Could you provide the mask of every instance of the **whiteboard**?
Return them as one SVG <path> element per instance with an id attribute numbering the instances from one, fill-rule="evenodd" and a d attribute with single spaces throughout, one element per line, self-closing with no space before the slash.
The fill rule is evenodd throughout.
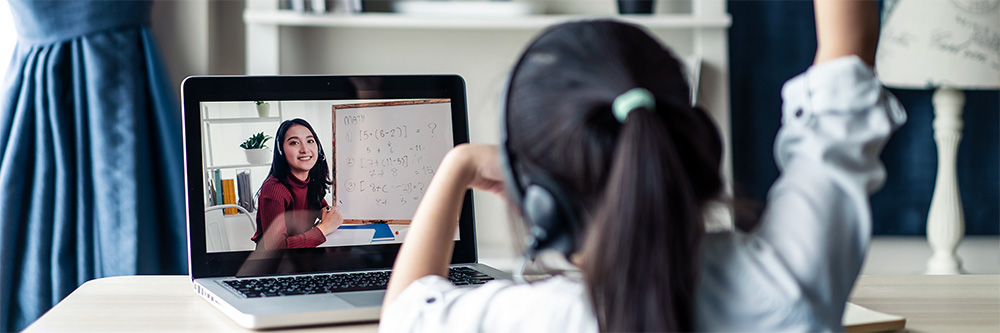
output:
<path id="1" fill-rule="evenodd" d="M 450 103 L 396 105 L 353 108 L 334 107 L 333 118 L 334 123 L 336 164 L 335 168 L 336 188 L 334 193 L 344 219 L 381 220 L 410 220 L 445 154 L 454 146 Z"/>

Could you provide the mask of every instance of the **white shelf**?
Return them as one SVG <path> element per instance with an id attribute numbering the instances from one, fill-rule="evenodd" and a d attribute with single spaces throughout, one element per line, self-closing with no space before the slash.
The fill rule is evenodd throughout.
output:
<path id="1" fill-rule="evenodd" d="M 228 165 L 208 166 L 205 168 L 206 170 L 225 169 L 236 169 L 240 168 L 261 167 L 270 167 L 271 165 L 269 162 L 264 164 L 236 164 Z"/>
<path id="2" fill-rule="evenodd" d="M 341 13 L 321 14 L 302 13 L 289 10 L 245 10 L 243 19 L 247 24 L 314 27 L 403 28 L 444 29 L 538 29 L 562 22 L 587 19 L 610 18 L 635 23 L 651 29 L 663 28 L 680 29 L 728 28 L 731 24 L 731 17 L 727 14 L 707 16 L 697 16 L 689 14 L 627 15 L 606 16 L 588 15 L 539 15 L 508 17 L 471 17 L 411 15 L 384 13 L 345 14 Z"/>
<path id="3" fill-rule="evenodd" d="M 213 152 L 213 139 L 216 135 L 225 136 L 225 132 L 213 132 L 210 125 L 231 124 L 264 124 L 268 123 L 277 124 L 282 122 L 283 118 L 281 105 L 280 102 L 275 104 L 275 110 L 271 110 L 272 114 L 276 113 L 276 116 L 262 117 L 257 116 L 237 117 L 209 118 L 209 106 L 203 107 L 203 117 L 202 122 L 204 136 L 203 149 L 203 161 L 205 161 L 204 172 L 220 169 L 237 169 L 257 167 L 270 167 L 270 162 L 262 164 L 238 163 L 242 158 L 236 159 L 230 158 L 224 161 L 216 162 L 216 156 Z M 219 114 L 222 110 L 216 109 L 214 114 Z M 253 102 L 246 101 L 243 105 L 248 105 Z"/>
<path id="4" fill-rule="evenodd" d="M 276 117 L 259 117 L 255 118 L 225 118 L 205 119 L 204 122 L 211 124 L 224 124 L 247 123 L 257 123 L 276 122 L 280 122 L 282 118 Z"/>

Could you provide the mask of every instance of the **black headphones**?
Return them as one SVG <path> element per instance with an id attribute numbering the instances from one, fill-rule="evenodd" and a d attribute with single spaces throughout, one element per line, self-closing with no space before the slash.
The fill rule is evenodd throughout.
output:
<path id="1" fill-rule="evenodd" d="M 531 260 L 542 250 L 554 250 L 568 256 L 577 250 L 580 233 L 580 220 L 575 206 L 559 183 L 540 168 L 520 159 L 511 150 L 509 136 L 509 121 L 507 112 L 509 87 L 514 76 L 512 72 L 503 93 L 501 111 L 501 128 L 500 161 L 504 176 L 506 188 L 521 212 L 529 233 L 526 240 L 525 256 Z"/>

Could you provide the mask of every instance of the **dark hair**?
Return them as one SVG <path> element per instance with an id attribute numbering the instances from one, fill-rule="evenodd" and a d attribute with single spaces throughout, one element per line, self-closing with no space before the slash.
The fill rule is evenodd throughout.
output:
<path id="1" fill-rule="evenodd" d="M 318 159 L 316 164 L 309 172 L 309 181 L 307 189 L 307 207 L 314 209 L 319 209 L 322 201 L 327 191 L 332 184 L 329 174 L 329 169 L 321 142 L 312 126 L 307 121 L 298 118 L 282 121 L 275 135 L 275 142 L 277 146 L 273 153 L 271 168 L 268 175 L 273 176 L 281 183 L 290 189 L 290 185 L 287 180 L 291 173 L 290 168 L 283 152 L 283 146 L 286 133 L 293 125 L 301 125 L 309 129 L 311 133 L 316 140 L 318 151 Z"/>
<path id="2" fill-rule="evenodd" d="M 721 136 L 705 112 L 690 106 L 689 88 L 680 62 L 664 47 L 635 25 L 607 20 L 570 22 L 548 29 L 529 46 L 512 74 L 507 101 L 509 147 L 523 160 L 542 169 L 559 185 L 577 208 L 583 233 L 578 242 L 583 261 L 581 267 L 601 331 L 693 331 L 699 242 L 704 232 L 702 207 L 721 193 L 723 182 L 719 174 L 722 151 Z M 637 86 L 649 90 L 655 98 L 655 110 L 636 109 L 620 124 L 611 113 L 615 97 Z"/>

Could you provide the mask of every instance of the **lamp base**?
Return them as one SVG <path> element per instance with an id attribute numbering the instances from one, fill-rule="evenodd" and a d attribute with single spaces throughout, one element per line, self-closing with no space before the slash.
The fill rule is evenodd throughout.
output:
<path id="1" fill-rule="evenodd" d="M 934 255 L 928 260 L 927 265 L 926 275 L 951 275 L 964 274 L 965 272 L 961 266 L 961 260 L 955 253 L 940 256 Z"/>
<path id="2" fill-rule="evenodd" d="M 927 227 L 927 238 L 933 253 L 927 265 L 927 274 L 962 274 L 961 261 L 955 252 L 964 235 L 964 216 L 958 184 L 956 168 L 957 148 L 960 141 L 963 124 L 961 116 L 965 100 L 963 91 L 947 87 L 940 87 L 935 91 L 933 99 L 935 118 L 933 122 L 934 137 L 938 150 L 938 162 L 937 177 L 928 216 Z"/>

